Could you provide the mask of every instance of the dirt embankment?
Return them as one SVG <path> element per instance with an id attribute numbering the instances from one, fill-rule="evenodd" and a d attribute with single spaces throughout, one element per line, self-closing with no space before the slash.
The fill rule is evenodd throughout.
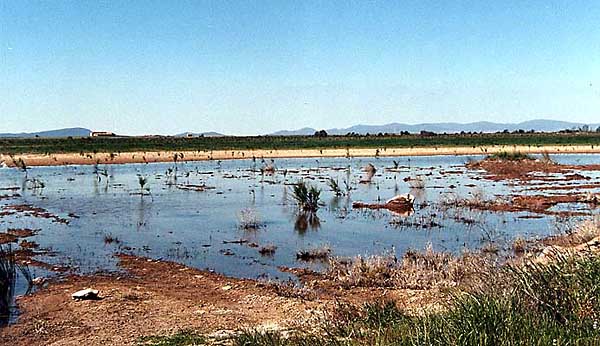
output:
<path id="1" fill-rule="evenodd" d="M 11 345 L 99 345 L 133 345 L 139 337 L 151 335 L 168 335 L 184 329 L 194 329 L 203 333 L 250 328 L 276 329 L 296 326 L 300 323 L 307 323 L 321 316 L 321 311 L 329 308 L 338 300 L 360 303 L 367 300 L 387 297 L 419 305 L 420 292 L 408 290 L 362 289 L 340 291 L 336 289 L 324 290 L 310 300 L 286 295 L 269 284 L 252 280 L 235 279 L 169 262 L 156 261 L 127 255 L 120 255 L 120 265 L 126 271 L 121 275 L 68 276 L 61 281 L 54 281 L 34 294 L 19 298 L 18 303 L 22 313 L 17 324 L 0 330 L 0 340 L 11 340 Z M 71 294 L 84 288 L 92 288 L 100 291 L 101 300 L 72 301 Z"/>
<path id="2" fill-rule="evenodd" d="M 452 155 L 473 155 L 490 154 L 509 151 L 517 151 L 530 154 L 547 152 L 551 154 L 570 153 L 600 153 L 600 147 L 591 145 L 556 146 L 503 146 L 469 147 L 427 147 L 393 148 L 306 149 L 282 150 L 229 150 L 207 151 L 170 151 L 103 153 L 68 153 L 46 154 L 24 154 L 14 155 L 0 154 L 0 162 L 10 166 L 19 166 L 21 160 L 28 166 L 45 166 L 79 164 L 113 164 L 134 163 L 173 162 L 176 154 L 178 161 L 195 161 L 261 158 L 283 158 L 338 157 L 413 156 Z"/>

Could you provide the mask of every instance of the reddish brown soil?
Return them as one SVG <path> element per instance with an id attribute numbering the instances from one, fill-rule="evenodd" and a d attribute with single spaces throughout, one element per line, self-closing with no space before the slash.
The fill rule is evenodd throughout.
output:
<path id="1" fill-rule="evenodd" d="M 24 228 L 22 229 L 8 229 L 7 232 L 9 234 L 16 236 L 20 238 L 30 237 L 36 234 L 39 230 L 36 230 Z"/>
<path id="2" fill-rule="evenodd" d="M 357 209 L 386 209 L 396 214 L 403 215 L 408 215 L 414 212 L 413 205 L 410 203 L 400 203 L 395 201 L 379 204 L 381 203 L 365 203 L 356 201 L 352 203 L 352 208 Z"/>
<path id="3" fill-rule="evenodd" d="M 591 178 L 578 173 L 582 171 L 593 171 L 600 170 L 600 165 L 565 165 L 533 159 L 512 160 L 490 159 L 485 159 L 480 161 L 468 163 L 466 168 L 486 171 L 485 178 L 496 181 L 505 180 L 519 180 L 521 185 L 529 184 L 534 185 L 524 191 L 554 191 L 579 189 L 583 190 L 600 188 L 600 182 L 591 182 L 580 184 L 564 183 L 575 181 L 589 181 Z M 551 211 L 552 207 L 562 203 L 589 203 L 593 208 L 596 204 L 583 193 L 564 195 L 545 195 L 517 196 L 513 197 L 511 202 L 497 202 L 473 203 L 467 206 L 475 209 L 510 212 L 525 211 L 542 214 L 567 216 L 588 215 L 588 213 L 576 211 Z"/>
<path id="4" fill-rule="evenodd" d="M 552 173 L 562 173 L 566 170 L 561 166 L 551 163 L 547 163 L 536 160 L 525 159 L 523 160 L 511 160 L 489 159 L 485 159 L 480 161 L 467 163 L 467 168 L 472 169 L 484 170 L 489 174 L 485 177 L 492 180 L 518 179 L 525 180 L 534 179 L 534 177 L 531 173 L 537 172 Z"/>
<path id="5" fill-rule="evenodd" d="M 3 212 L 0 212 L 0 217 L 12 215 L 21 213 L 32 217 L 49 219 L 55 222 L 59 223 L 68 224 L 69 220 L 65 219 L 53 214 L 42 208 L 37 207 L 27 204 L 19 204 L 17 205 L 7 205 L 2 207 Z"/>
<path id="6" fill-rule="evenodd" d="M 550 210 L 552 207 L 562 203 L 587 203 L 594 207 L 595 205 L 587 200 L 585 195 L 579 194 L 572 194 L 568 195 L 541 195 L 519 196 L 514 196 L 510 202 L 504 201 L 474 201 L 466 200 L 457 202 L 457 206 L 480 210 L 486 210 L 498 212 L 529 212 L 548 215 L 569 216 L 580 216 L 589 215 L 589 213 L 574 211 L 556 211 Z"/>
<path id="7" fill-rule="evenodd" d="M 427 291 L 363 289 L 321 292 L 312 300 L 279 296 L 273 286 L 251 280 L 235 279 L 169 262 L 152 261 L 148 259 L 122 255 L 120 259 L 121 266 L 127 271 L 124 275 L 68 276 L 62 281 L 56 281 L 32 295 L 20 298 L 18 302 L 22 314 L 16 324 L 0 330 L 0 340 L 10 340 L 12 345 L 99 345 L 133 345 L 140 336 L 171 334 L 183 329 L 192 329 L 205 333 L 223 330 L 238 330 L 245 327 L 288 327 L 311 322 L 323 310 L 332 307 L 336 300 L 344 300 L 356 303 L 386 297 L 400 301 L 401 305 L 411 305 L 420 306 L 427 297 Z M 69 296 L 76 291 L 88 287 L 100 290 L 101 300 L 87 301 L 75 301 Z"/>
<path id="8" fill-rule="evenodd" d="M 524 189 L 527 191 L 536 191 L 559 190 L 579 190 L 596 189 L 600 189 L 600 181 L 595 183 L 585 184 L 579 184 L 559 185 L 537 186 L 532 188 Z"/>
<path id="9" fill-rule="evenodd" d="M 19 238 L 24 238 L 32 236 L 36 234 L 38 230 L 26 229 L 9 229 L 4 233 L 0 233 L 0 244 L 5 244 L 10 243 L 17 242 Z"/>
<path id="10" fill-rule="evenodd" d="M 18 237 L 12 234 L 4 233 L 0 233 L 0 244 L 3 244 L 14 243 L 18 241 Z"/>
<path id="11" fill-rule="evenodd" d="M 579 171 L 595 171 L 600 170 L 600 165 L 564 165 L 551 162 L 546 162 L 539 160 L 528 159 L 516 160 L 485 159 L 480 161 L 468 163 L 467 168 L 472 169 L 483 170 L 487 172 L 486 178 L 492 180 L 499 180 L 516 179 L 524 181 L 533 180 L 563 181 L 582 180 L 590 179 L 576 172 Z M 559 178 L 547 175 L 557 173 L 564 174 L 564 176 Z"/>

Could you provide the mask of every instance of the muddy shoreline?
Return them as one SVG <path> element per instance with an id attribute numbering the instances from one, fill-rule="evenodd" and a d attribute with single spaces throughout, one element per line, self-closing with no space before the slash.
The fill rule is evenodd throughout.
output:
<path id="1" fill-rule="evenodd" d="M 159 151 L 108 153 L 68 153 L 46 154 L 20 154 L 16 155 L 0 154 L 0 162 L 10 167 L 19 166 L 20 159 L 28 166 L 88 165 L 97 164 L 114 164 L 189 161 L 224 160 L 234 159 L 273 158 L 369 157 L 421 156 L 456 155 L 485 155 L 502 152 L 521 152 L 527 154 L 600 154 L 600 147 L 592 145 L 555 146 L 534 146 L 502 145 L 500 146 L 470 147 L 423 147 L 401 148 L 370 148 L 324 149 L 270 150 L 241 150 L 197 151 Z"/>
<path id="2" fill-rule="evenodd" d="M 193 329 L 206 334 L 225 334 L 245 328 L 255 328 L 261 330 L 282 330 L 309 325 L 320 319 L 327 310 L 339 302 L 358 304 L 375 299 L 393 299 L 411 306 L 424 306 L 432 302 L 433 291 L 388 288 L 322 289 L 310 299 L 295 296 L 293 291 L 282 291 L 267 282 L 233 278 L 207 271 L 196 269 L 172 262 L 119 254 L 119 264 L 124 272 L 92 275 L 69 275 L 53 279 L 36 293 L 18 298 L 18 303 L 21 313 L 16 324 L 0 329 L 0 340 L 11 340 L 13 346 L 28 345 L 135 345 L 140 337 L 161 334 L 171 334 L 180 330 Z M 100 290 L 100 300 L 75 301 L 71 297 L 71 293 L 89 287 Z"/>

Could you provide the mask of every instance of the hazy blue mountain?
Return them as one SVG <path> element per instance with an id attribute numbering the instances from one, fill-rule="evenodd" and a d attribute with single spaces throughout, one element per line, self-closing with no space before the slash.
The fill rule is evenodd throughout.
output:
<path id="1" fill-rule="evenodd" d="M 174 135 L 177 137 L 186 137 L 189 135 L 193 136 L 194 137 L 204 136 L 205 137 L 222 137 L 226 135 L 216 132 L 212 131 L 210 132 L 197 133 L 189 132 L 185 132 L 180 134 Z"/>
<path id="2" fill-rule="evenodd" d="M 411 133 L 417 133 L 421 131 L 430 131 L 438 133 L 458 133 L 462 131 L 469 132 L 496 132 L 505 130 L 512 131 L 521 129 L 526 131 L 533 130 L 540 132 L 552 132 L 580 127 L 586 124 L 552 120 L 539 119 L 517 123 L 496 123 L 483 121 L 470 123 L 456 123 L 452 122 L 444 123 L 431 123 L 413 124 L 393 123 L 382 125 L 357 125 L 346 128 L 341 128 L 325 129 L 330 134 L 342 135 L 351 132 L 362 134 L 393 133 L 398 133 L 403 131 L 407 131 Z M 309 128 L 303 128 L 298 130 L 278 131 L 271 135 L 309 135 L 314 134 L 315 129 Z M 595 130 L 600 124 L 587 124 Z"/>
<path id="3" fill-rule="evenodd" d="M 278 136 L 302 135 L 313 135 L 316 131 L 316 129 L 315 129 L 307 127 L 301 129 L 295 130 L 283 130 L 272 133 L 271 135 Z"/>
<path id="4" fill-rule="evenodd" d="M 87 137 L 91 134 L 91 130 L 83 128 L 64 128 L 66 129 L 61 129 L 46 131 L 27 133 L 0 133 L 0 137 L 9 138 L 16 138 L 20 137 L 24 138 L 39 137 L 45 138 L 58 137 Z"/>

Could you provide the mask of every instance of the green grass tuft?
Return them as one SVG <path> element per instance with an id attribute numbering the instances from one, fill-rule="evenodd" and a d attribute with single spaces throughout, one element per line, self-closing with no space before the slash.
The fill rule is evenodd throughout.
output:
<path id="1" fill-rule="evenodd" d="M 207 341 L 205 337 L 198 334 L 193 331 L 188 330 L 186 331 L 181 331 L 173 335 L 167 336 L 151 336 L 143 337 L 139 339 L 137 345 L 140 346 L 186 346 L 205 345 Z"/>
<path id="2" fill-rule="evenodd" d="M 489 154 L 488 159 L 496 159 L 514 161 L 526 160 L 530 160 L 534 159 L 533 157 L 527 154 L 517 151 L 502 151 L 490 155 Z"/>

